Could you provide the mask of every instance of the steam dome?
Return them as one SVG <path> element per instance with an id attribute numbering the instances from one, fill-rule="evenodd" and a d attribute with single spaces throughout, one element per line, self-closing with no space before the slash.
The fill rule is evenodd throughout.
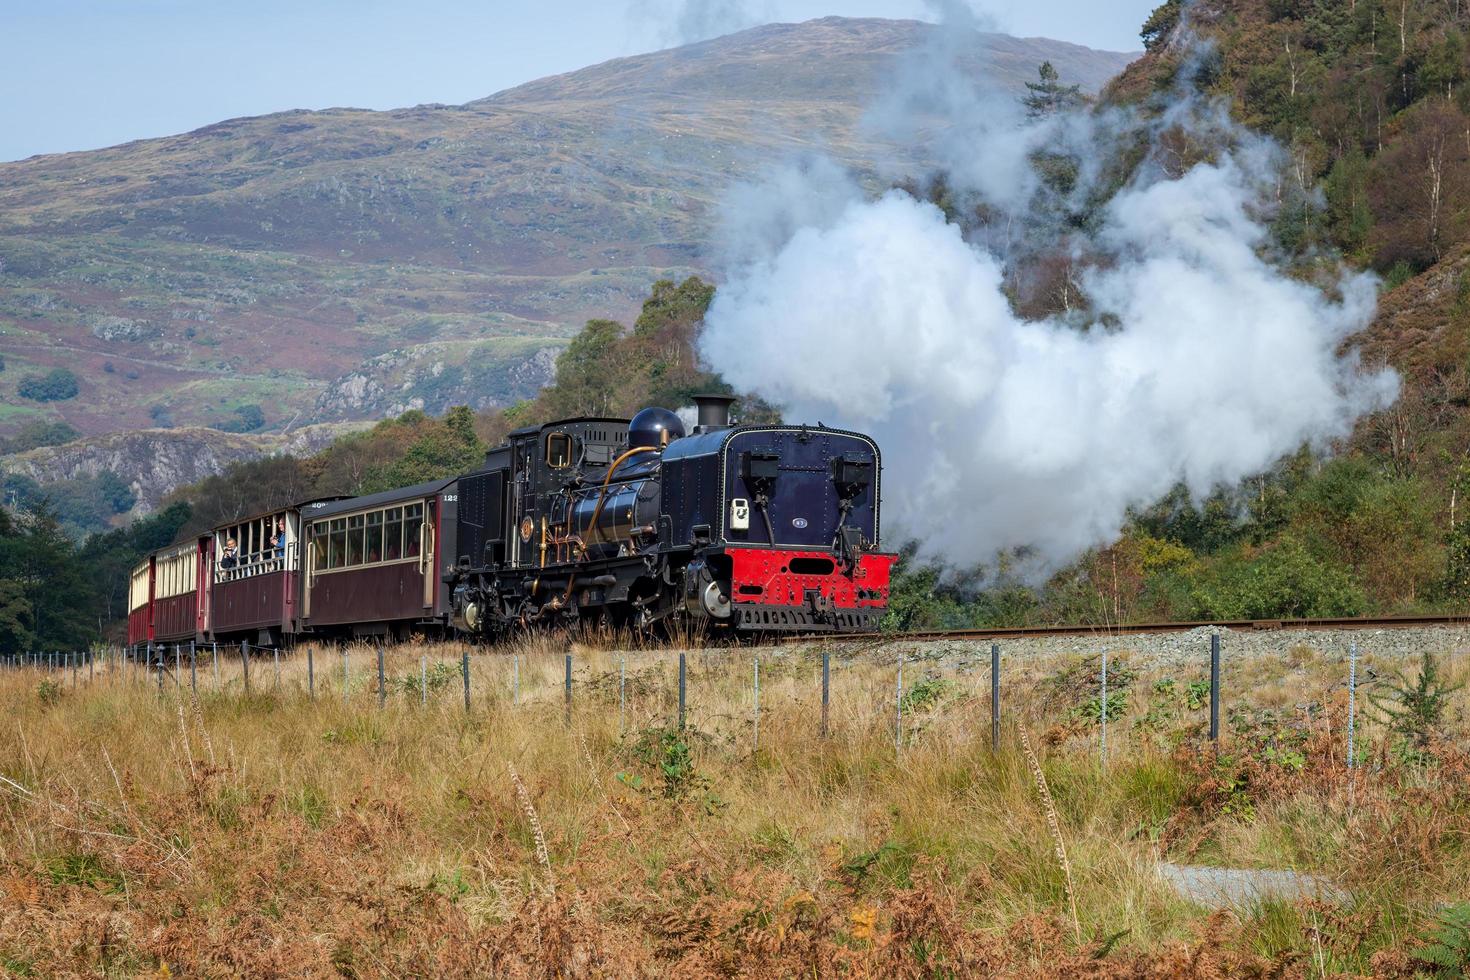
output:
<path id="1" fill-rule="evenodd" d="M 629 447 L 661 447 L 685 435 L 684 425 L 676 413 L 662 407 L 649 407 L 638 412 L 631 420 L 629 426 Z"/>

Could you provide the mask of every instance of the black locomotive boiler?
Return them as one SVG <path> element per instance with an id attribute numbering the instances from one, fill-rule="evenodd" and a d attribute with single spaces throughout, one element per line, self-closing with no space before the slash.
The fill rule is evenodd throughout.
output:
<path id="1" fill-rule="evenodd" d="M 464 633 L 492 638 L 523 627 L 588 625 L 640 629 L 672 621 L 739 632 L 874 630 L 886 610 L 894 555 L 879 550 L 880 451 L 871 437 L 816 425 L 731 426 L 726 396 L 699 396 L 697 426 L 688 435 L 677 414 L 662 408 L 646 408 L 631 419 L 577 418 L 512 432 L 505 444 L 489 452 L 483 469 L 458 478 L 456 561 L 444 578 L 452 594 L 452 626 Z"/>

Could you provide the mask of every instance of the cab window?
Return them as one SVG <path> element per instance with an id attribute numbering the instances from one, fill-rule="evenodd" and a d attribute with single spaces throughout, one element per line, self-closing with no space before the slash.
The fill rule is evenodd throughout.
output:
<path id="1" fill-rule="evenodd" d="M 556 469 L 564 469 L 572 464 L 572 440 L 569 434 L 563 433 L 551 433 L 547 435 L 546 448 L 546 461 L 549 468 Z"/>

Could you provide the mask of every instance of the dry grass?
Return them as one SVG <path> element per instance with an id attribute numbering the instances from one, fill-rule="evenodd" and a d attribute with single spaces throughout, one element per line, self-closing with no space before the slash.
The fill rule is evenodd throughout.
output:
<path id="1" fill-rule="evenodd" d="M 933 975 L 1144 976 L 1394 972 L 1402 968 L 1426 910 L 1469 890 L 1470 768 L 1448 743 L 1431 766 L 1396 767 L 1371 723 L 1360 734 L 1367 765 L 1350 793 L 1339 740 L 1343 713 L 1332 660 L 1296 657 L 1255 678 L 1277 709 L 1269 726 L 1256 715 L 1269 709 L 1239 698 L 1220 760 L 1198 742 L 1203 712 L 1187 703 L 1188 677 L 1128 676 L 1124 656 L 1109 671 L 1127 711 L 1109 727 L 1110 761 L 1102 767 L 1085 707 L 1089 665 L 1081 660 L 1005 664 L 1008 717 L 1045 736 L 1035 761 L 1053 805 L 1037 802 L 1037 778 L 1009 728 L 999 753 L 989 747 L 988 670 L 906 646 L 904 742 L 894 748 L 894 647 L 834 657 L 830 739 L 819 740 L 820 662 L 817 650 L 690 650 L 688 732 L 677 734 L 677 653 L 576 644 L 571 725 L 564 724 L 565 644 L 540 638 L 471 661 L 472 707 L 464 711 L 458 649 L 411 644 L 385 652 L 386 704 L 378 708 L 376 650 L 316 650 L 315 698 L 308 692 L 306 656 L 252 660 L 248 697 L 238 656 L 199 662 L 197 700 L 186 670 L 163 684 L 118 668 L 86 682 L 21 670 L 0 675 L 0 706 L 10 733 L 0 744 L 0 963 L 13 974 L 262 976 Z M 1334 873 L 1354 897 L 1347 908 L 1272 907 L 1218 915 L 1180 900 L 1154 871 L 1159 857 Z M 761 657 L 760 748 L 755 750 L 751 659 Z M 1303 760 L 1272 761 L 1270 739 Z M 428 705 L 421 705 L 421 658 L 428 658 Z"/>

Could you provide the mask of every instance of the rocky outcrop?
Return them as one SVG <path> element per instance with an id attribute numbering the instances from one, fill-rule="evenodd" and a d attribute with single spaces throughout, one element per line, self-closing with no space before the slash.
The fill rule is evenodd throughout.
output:
<path id="1" fill-rule="evenodd" d="M 61 446 L 40 448 L 0 458 L 0 470 L 25 475 L 44 485 L 81 477 L 91 477 L 110 471 L 128 483 L 139 500 L 135 513 L 148 513 L 173 490 L 222 472 L 234 463 L 276 453 L 305 456 L 318 451 L 336 437 L 360 425 L 310 425 L 287 434 L 243 435 L 202 428 L 148 429 L 81 439 Z"/>
<path id="2" fill-rule="evenodd" d="M 350 418 L 379 418 L 417 409 L 438 415 L 454 405 L 466 405 L 477 410 L 502 407 L 533 396 L 554 378 L 556 358 L 562 346 L 541 341 L 528 345 L 519 339 L 504 338 L 480 342 L 435 342 L 392 351 L 367 360 L 359 368 L 333 381 L 317 400 L 314 416 L 319 419 Z"/>
<path id="3" fill-rule="evenodd" d="M 99 315 L 89 318 L 92 333 L 97 339 L 107 342 L 140 342 L 158 335 L 159 331 L 157 327 L 148 321 L 113 315 Z"/>

